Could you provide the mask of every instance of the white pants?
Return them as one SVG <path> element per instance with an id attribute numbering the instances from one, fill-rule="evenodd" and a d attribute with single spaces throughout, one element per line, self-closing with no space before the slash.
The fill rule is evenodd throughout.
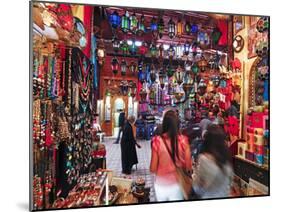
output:
<path id="1" fill-rule="evenodd" d="M 167 185 L 159 184 L 155 183 L 154 188 L 155 186 L 155 190 L 157 201 L 171 201 L 184 200 L 184 199 L 180 186 L 177 184 Z"/>

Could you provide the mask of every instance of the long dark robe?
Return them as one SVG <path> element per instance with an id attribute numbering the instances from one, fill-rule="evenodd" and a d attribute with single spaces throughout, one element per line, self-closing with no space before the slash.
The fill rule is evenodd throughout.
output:
<path id="1" fill-rule="evenodd" d="M 128 122 L 126 122 L 122 136 L 121 141 L 121 153 L 122 169 L 123 173 L 130 174 L 132 166 L 138 163 L 137 153 L 136 152 L 136 141 L 134 137 L 133 130 L 133 129 L 130 123 Z"/>

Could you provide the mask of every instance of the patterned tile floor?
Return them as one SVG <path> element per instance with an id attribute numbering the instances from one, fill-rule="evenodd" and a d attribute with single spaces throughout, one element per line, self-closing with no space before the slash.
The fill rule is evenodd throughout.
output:
<path id="1" fill-rule="evenodd" d="M 142 177 L 144 178 L 146 183 L 146 187 L 150 187 L 151 188 L 150 193 L 150 199 L 151 203 L 156 201 L 154 186 L 154 175 L 150 173 L 149 168 L 150 165 L 151 151 L 150 141 L 142 140 L 137 141 L 141 145 L 141 149 L 137 148 L 137 153 L 138 159 L 137 170 L 135 165 L 134 168 L 133 166 L 131 175 L 132 179 L 136 179 L 138 177 Z M 106 147 L 107 155 L 106 163 L 108 169 L 110 169 L 114 171 L 114 175 L 118 177 L 120 177 L 125 176 L 122 174 L 121 161 L 121 155 L 120 144 L 114 144 L 112 143 L 116 141 L 116 138 L 110 137 L 105 137 L 104 139 L 104 143 Z"/>

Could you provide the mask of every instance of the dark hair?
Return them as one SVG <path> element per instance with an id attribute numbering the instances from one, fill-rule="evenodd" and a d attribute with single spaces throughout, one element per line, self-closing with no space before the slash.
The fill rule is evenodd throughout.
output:
<path id="1" fill-rule="evenodd" d="M 225 134 L 221 127 L 215 124 L 210 124 L 212 125 L 208 126 L 207 131 L 204 136 L 204 141 L 202 147 L 202 153 L 208 153 L 212 155 L 214 157 L 217 164 L 222 170 L 224 165 L 231 162 L 231 158 L 229 150 L 225 142 L 226 135 Z"/>
<path id="2" fill-rule="evenodd" d="M 166 112 L 163 119 L 162 130 L 162 134 L 168 133 L 167 134 L 171 141 L 171 152 L 173 161 L 175 162 L 175 158 L 178 157 L 178 139 L 177 139 L 179 132 L 179 122 L 178 117 L 175 111 L 170 111 Z"/>

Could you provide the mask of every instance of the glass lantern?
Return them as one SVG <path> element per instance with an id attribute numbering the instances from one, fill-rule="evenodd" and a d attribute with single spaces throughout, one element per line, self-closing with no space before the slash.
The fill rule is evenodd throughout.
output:
<path id="1" fill-rule="evenodd" d="M 135 75 L 136 72 L 137 74 L 137 64 L 136 63 L 132 61 L 130 64 L 129 69 L 131 74 L 134 75 Z"/>
<path id="2" fill-rule="evenodd" d="M 183 50 L 182 45 L 178 44 L 176 47 L 176 56 L 177 58 L 181 58 L 183 55 Z"/>
<path id="3" fill-rule="evenodd" d="M 145 55 L 148 51 L 147 43 L 146 42 L 142 42 L 144 43 L 139 47 L 139 54 L 141 55 Z"/>
<path id="4" fill-rule="evenodd" d="M 135 41 L 133 41 L 131 46 L 129 48 L 130 53 L 133 55 L 135 55 L 136 54 L 138 49 L 136 45 Z"/>
<path id="5" fill-rule="evenodd" d="M 104 64 L 105 56 L 105 47 L 104 42 L 102 39 L 101 41 L 98 45 L 97 52 L 97 57 L 99 65 L 103 65 Z"/>
<path id="6" fill-rule="evenodd" d="M 183 24 L 181 20 L 179 19 L 177 23 L 177 36 L 180 37 L 183 35 Z"/>
<path id="7" fill-rule="evenodd" d="M 119 68 L 119 63 L 117 58 L 115 57 L 114 57 L 111 62 L 111 66 L 113 74 L 116 75 L 117 75 Z"/>
<path id="8" fill-rule="evenodd" d="M 111 26 L 115 29 L 117 29 L 120 25 L 121 19 L 117 11 L 114 11 L 110 16 L 109 18 Z"/>
<path id="9" fill-rule="evenodd" d="M 191 26 L 189 22 L 187 21 L 186 20 L 185 27 L 185 31 L 188 35 L 191 31 Z"/>
<path id="10" fill-rule="evenodd" d="M 127 69 L 127 64 L 125 60 L 123 59 L 121 62 L 120 67 L 121 65 L 121 75 L 124 76 L 126 75 Z"/>
<path id="11" fill-rule="evenodd" d="M 157 49 L 157 45 L 156 47 L 155 43 L 152 43 L 150 47 L 150 53 L 151 57 L 156 57 L 157 55 L 158 50 Z"/>
<path id="12" fill-rule="evenodd" d="M 145 31 L 145 23 L 144 25 L 145 21 L 144 15 L 142 15 L 140 20 L 137 25 L 137 31 L 136 31 L 138 36 L 142 36 Z"/>
<path id="13" fill-rule="evenodd" d="M 154 16 L 151 20 L 150 26 L 150 30 L 151 30 L 153 36 L 156 37 L 158 36 L 158 28 L 157 23 L 155 18 Z"/>
<path id="14" fill-rule="evenodd" d="M 112 41 L 112 46 L 115 53 L 118 53 L 120 46 L 120 42 L 115 36 Z"/>
<path id="15" fill-rule="evenodd" d="M 164 29 L 165 27 L 163 18 L 161 18 L 163 17 L 159 18 L 158 23 L 158 28 L 159 38 L 161 39 L 164 33 Z"/>
<path id="16" fill-rule="evenodd" d="M 191 26 L 191 30 L 189 31 L 193 34 L 196 34 L 198 31 L 198 25 L 196 24 L 192 24 Z"/>
<path id="17" fill-rule="evenodd" d="M 171 78 L 174 74 L 175 71 L 171 64 L 167 67 L 167 72 L 166 70 L 168 78 Z"/>
<path id="18" fill-rule="evenodd" d="M 161 89 L 164 89 L 165 85 L 165 80 L 166 76 L 164 72 L 163 71 L 159 73 L 159 81 Z"/>
<path id="19" fill-rule="evenodd" d="M 124 33 L 128 33 L 128 32 L 130 28 L 130 24 L 129 13 L 127 10 L 123 16 L 122 15 L 121 22 L 121 29 Z"/>
<path id="20" fill-rule="evenodd" d="M 150 73 L 150 80 L 153 84 L 156 80 L 156 70 L 155 65 L 152 65 Z"/>
<path id="21" fill-rule="evenodd" d="M 173 46 L 171 44 L 169 48 L 167 51 L 168 51 L 168 55 L 170 59 L 173 59 L 175 55 L 175 51 Z"/>
<path id="22" fill-rule="evenodd" d="M 175 32 L 176 28 L 175 30 L 175 24 L 171 18 L 170 21 L 168 23 L 168 37 L 169 35 L 170 39 L 173 39 L 175 36 Z"/>
<path id="23" fill-rule="evenodd" d="M 179 86 L 180 85 L 183 83 L 184 76 L 184 72 L 181 66 L 179 64 L 178 66 L 175 73 L 175 78 Z"/>
<path id="24" fill-rule="evenodd" d="M 135 14 L 135 12 L 130 18 L 130 30 L 134 33 L 135 33 L 138 25 L 138 20 Z"/>
<path id="25" fill-rule="evenodd" d="M 129 50 L 129 46 L 127 42 L 128 41 L 123 40 L 120 46 L 121 50 L 122 50 L 123 54 L 128 54 Z"/>

